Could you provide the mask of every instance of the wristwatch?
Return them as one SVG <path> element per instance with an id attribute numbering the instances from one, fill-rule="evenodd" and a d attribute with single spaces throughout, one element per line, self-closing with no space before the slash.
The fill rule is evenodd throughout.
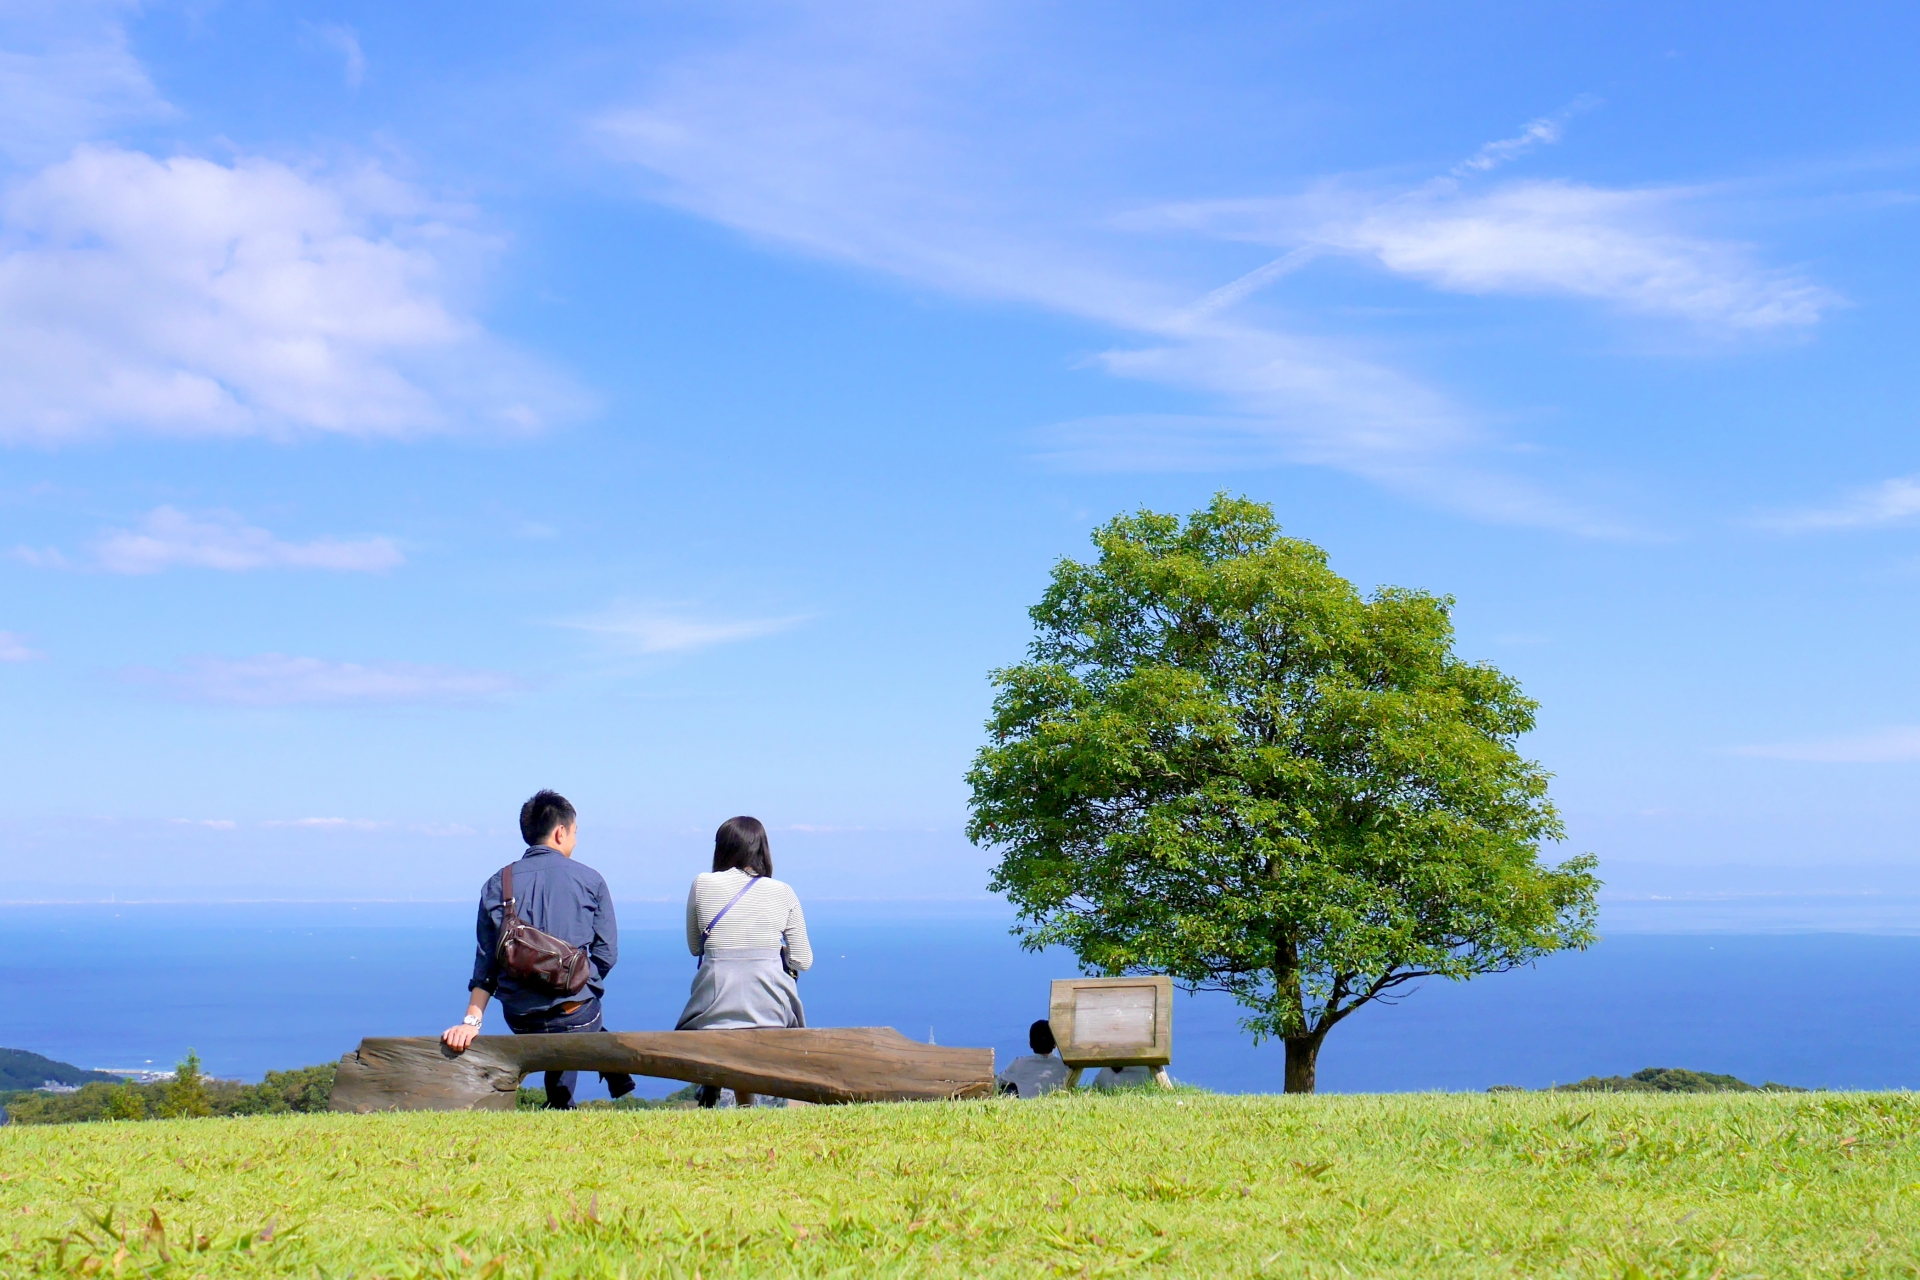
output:
<path id="1" fill-rule="evenodd" d="M 462 1024 L 477 1029 L 482 1026 L 483 1018 L 470 1013 L 462 1018 Z"/>

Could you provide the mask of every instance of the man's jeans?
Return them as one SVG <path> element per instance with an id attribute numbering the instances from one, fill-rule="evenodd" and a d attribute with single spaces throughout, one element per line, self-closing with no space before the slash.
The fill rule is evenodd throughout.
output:
<path id="1" fill-rule="evenodd" d="M 568 1014 L 557 1009 L 524 1017 L 507 1017 L 509 1028 L 516 1034 L 577 1033 L 604 1031 L 601 1002 L 597 996 L 590 996 L 581 1006 Z M 548 1071 L 543 1073 L 548 1109 L 571 1109 L 578 1078 L 578 1071 Z M 624 1073 L 600 1073 L 601 1079 L 608 1084 L 610 1092 L 616 1099 L 632 1092 L 635 1086 L 632 1076 Z"/>

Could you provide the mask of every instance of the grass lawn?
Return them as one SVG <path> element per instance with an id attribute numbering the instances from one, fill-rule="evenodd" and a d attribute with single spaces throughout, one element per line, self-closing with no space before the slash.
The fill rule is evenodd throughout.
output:
<path id="1" fill-rule="evenodd" d="M 1103 1275 L 1132 1270 L 1169 1275 L 1382 1276 L 1910 1276 L 1920 1272 L 1920 1096 L 1903 1094 L 1214 1096 L 1187 1092 L 781 1110 L 287 1116 L 0 1128 L 0 1275 L 353 1276 Z"/>

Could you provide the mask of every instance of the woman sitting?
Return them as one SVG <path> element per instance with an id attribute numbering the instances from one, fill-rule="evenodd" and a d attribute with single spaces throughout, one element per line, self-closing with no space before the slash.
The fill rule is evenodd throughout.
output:
<path id="1" fill-rule="evenodd" d="M 804 1026 L 804 1012 L 795 979 L 812 965 L 812 954 L 800 905 L 791 887 L 774 879 L 766 828 L 754 817 L 729 818 L 717 831 L 711 872 L 697 875 L 687 900 L 686 929 L 689 951 L 700 959 L 691 994 L 675 1029 L 693 1030 Z M 720 1088 L 704 1085 L 697 1096 L 702 1107 L 718 1105 Z M 738 1105 L 753 1106 L 754 1095 L 735 1091 Z"/>

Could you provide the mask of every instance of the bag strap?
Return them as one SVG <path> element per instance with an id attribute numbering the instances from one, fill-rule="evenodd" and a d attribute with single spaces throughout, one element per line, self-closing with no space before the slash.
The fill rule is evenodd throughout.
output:
<path id="1" fill-rule="evenodd" d="M 502 896 L 503 914 L 517 914 L 513 890 L 512 863 L 502 868 Z"/>
<path id="2" fill-rule="evenodd" d="M 711 919 L 701 934 L 701 955 L 704 956 L 707 940 L 716 926 L 729 910 L 740 901 L 761 877 L 756 875 L 750 877 L 747 882 Z"/>

